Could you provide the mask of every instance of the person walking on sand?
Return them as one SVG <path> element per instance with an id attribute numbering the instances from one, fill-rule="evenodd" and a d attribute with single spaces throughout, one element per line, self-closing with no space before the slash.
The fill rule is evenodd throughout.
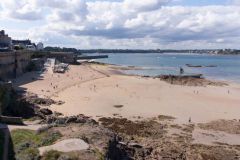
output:
<path id="1" fill-rule="evenodd" d="M 181 66 L 180 69 L 180 75 L 184 74 L 184 70 Z"/>
<path id="2" fill-rule="evenodd" d="M 191 117 L 189 117 L 189 123 L 191 123 Z"/>

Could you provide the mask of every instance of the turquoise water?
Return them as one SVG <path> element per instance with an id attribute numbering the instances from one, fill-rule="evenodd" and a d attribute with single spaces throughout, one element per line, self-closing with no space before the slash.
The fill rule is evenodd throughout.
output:
<path id="1" fill-rule="evenodd" d="M 154 76 L 162 74 L 179 74 L 179 67 L 183 67 L 186 74 L 203 74 L 207 78 L 219 80 L 224 80 L 236 82 L 240 83 L 240 56 L 232 55 L 210 55 L 204 54 L 200 55 L 196 54 L 178 54 L 174 53 L 162 54 L 157 53 L 137 54 L 113 53 L 115 54 L 109 54 L 109 59 L 102 59 L 97 61 L 101 62 L 126 66 L 131 66 L 142 67 L 142 70 L 130 70 L 125 72 L 129 74 L 146 75 Z M 217 67 L 192 68 L 186 66 L 186 64 L 199 65 L 205 65 L 203 66 L 212 65 L 216 65 Z"/>

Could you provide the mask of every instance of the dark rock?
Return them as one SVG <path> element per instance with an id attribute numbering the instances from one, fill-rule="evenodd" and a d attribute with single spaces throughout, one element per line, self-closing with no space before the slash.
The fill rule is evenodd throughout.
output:
<path id="1" fill-rule="evenodd" d="M 67 124 L 65 123 L 67 118 L 65 117 L 61 118 L 63 117 L 59 118 L 59 116 L 54 123 L 57 124 Z"/>
<path id="2" fill-rule="evenodd" d="M 65 124 L 66 123 L 72 123 L 76 122 L 78 118 L 75 116 L 70 116 L 72 117 L 67 117 Z"/>
<path id="3" fill-rule="evenodd" d="M 47 116 L 45 120 L 45 121 L 47 124 L 51 124 L 55 122 L 57 118 L 58 117 L 52 116 Z"/>
<path id="4" fill-rule="evenodd" d="M 121 139 L 123 139 L 118 137 L 120 136 L 114 136 L 113 139 L 110 140 L 109 143 L 108 151 L 106 155 L 107 159 L 122 160 L 122 159 L 126 160 L 139 159 L 144 159 L 152 153 L 152 148 L 145 148 L 141 145 L 137 143 L 129 143 L 127 146 L 127 143 L 120 141 L 117 140 Z"/>
<path id="5" fill-rule="evenodd" d="M 28 103 L 35 105 L 49 106 L 53 104 L 58 103 L 53 100 L 49 98 L 41 98 L 36 95 L 37 94 L 29 93 L 30 94 L 25 97 L 25 98 Z M 61 101 L 60 103 L 62 103 Z"/>
<path id="6" fill-rule="evenodd" d="M 54 111 L 53 114 L 55 116 L 62 116 L 63 114 L 59 112 Z"/>
<path id="7" fill-rule="evenodd" d="M 42 114 L 45 115 L 52 115 L 54 113 L 52 111 L 46 108 L 42 108 L 38 111 Z"/>
<path id="8" fill-rule="evenodd" d="M 98 125 L 98 122 L 93 119 L 87 119 L 86 123 L 88 123 L 94 125 Z"/>
<path id="9" fill-rule="evenodd" d="M 64 101 L 58 101 L 54 103 L 57 105 L 61 105 L 65 103 Z"/>
<path id="10" fill-rule="evenodd" d="M 86 123 L 86 120 L 82 118 L 77 118 L 76 123 Z"/>

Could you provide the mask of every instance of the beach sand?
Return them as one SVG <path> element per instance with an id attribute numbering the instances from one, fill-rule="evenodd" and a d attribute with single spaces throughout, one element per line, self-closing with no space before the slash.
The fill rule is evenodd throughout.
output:
<path id="1" fill-rule="evenodd" d="M 177 123 L 188 123 L 190 117 L 193 123 L 202 123 L 220 119 L 239 119 L 240 109 L 240 85 L 236 84 L 230 84 L 226 86 L 188 87 L 190 86 L 172 85 L 158 79 L 135 76 L 130 76 L 118 74 L 118 70 L 107 65 L 87 64 L 77 66 L 70 66 L 69 71 L 64 74 L 58 74 L 47 71 L 42 74 L 40 80 L 34 80 L 30 81 L 35 75 L 31 73 L 24 75 L 16 80 L 15 85 L 29 92 L 35 93 L 43 97 L 48 97 L 57 100 L 65 101 L 65 103 L 61 105 L 52 105 L 50 108 L 55 111 L 60 112 L 67 116 L 80 114 L 84 114 L 92 117 L 96 119 L 100 117 L 113 117 L 114 115 L 131 119 L 150 118 L 160 115 L 167 115 L 175 117 Z M 28 81 L 28 83 L 23 83 L 24 81 Z"/>

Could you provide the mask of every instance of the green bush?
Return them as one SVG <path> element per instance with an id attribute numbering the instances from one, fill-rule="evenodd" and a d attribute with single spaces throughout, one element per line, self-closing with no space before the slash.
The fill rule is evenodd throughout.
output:
<path id="1" fill-rule="evenodd" d="M 62 135 L 61 136 L 60 132 L 53 132 L 49 131 L 43 132 L 39 134 L 36 134 L 36 132 L 31 130 L 21 129 L 16 129 L 18 130 L 13 130 L 11 133 L 14 145 L 18 145 L 27 142 L 29 142 L 39 147 L 41 146 L 45 146 L 50 145 L 57 141 Z"/>

